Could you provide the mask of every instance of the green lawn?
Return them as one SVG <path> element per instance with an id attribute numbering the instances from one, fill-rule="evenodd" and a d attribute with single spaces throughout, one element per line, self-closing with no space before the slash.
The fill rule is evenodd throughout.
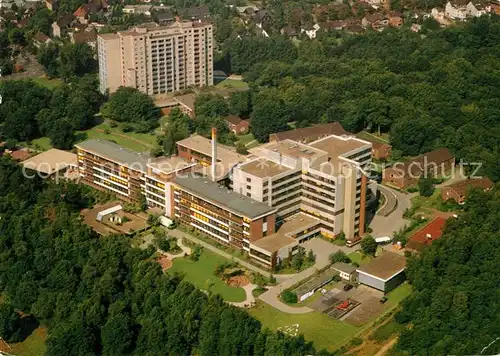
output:
<path id="1" fill-rule="evenodd" d="M 412 290 L 412 286 L 408 283 L 404 283 L 395 289 L 388 293 L 387 293 L 386 297 L 388 298 L 387 304 L 391 306 L 399 304 L 399 303 L 411 294 Z"/>
<path id="2" fill-rule="evenodd" d="M 14 355 L 27 356 L 37 356 L 44 355 L 46 351 L 46 347 L 45 342 L 47 338 L 47 329 L 44 327 L 39 327 L 33 331 L 33 333 L 20 343 L 10 344 L 12 349 L 8 353 Z"/>
<path id="3" fill-rule="evenodd" d="M 229 78 L 224 80 L 223 81 L 216 85 L 216 87 L 223 88 L 246 89 L 248 88 L 248 84 L 246 82 L 239 80 L 229 79 Z"/>
<path id="4" fill-rule="evenodd" d="M 166 271 L 169 273 L 179 272 L 184 274 L 186 280 L 203 290 L 208 290 L 210 286 L 211 292 L 222 295 L 221 296 L 225 301 L 238 302 L 244 301 L 246 297 L 245 292 L 242 288 L 237 288 L 229 286 L 219 278 L 212 273 L 218 265 L 228 262 L 228 260 L 208 250 L 204 250 L 199 260 L 195 262 L 188 258 L 181 258 L 173 260 L 173 266 Z"/>
<path id="5" fill-rule="evenodd" d="M 236 144 L 240 142 L 246 145 L 254 140 L 256 140 L 255 139 L 252 133 L 247 133 L 249 134 L 241 135 L 237 136 L 237 140 Z"/>
<path id="6" fill-rule="evenodd" d="M 441 195 L 441 191 L 438 187 L 434 192 L 432 196 L 428 197 L 421 196 L 419 195 L 411 199 L 414 206 L 419 206 L 419 208 L 434 208 L 438 209 L 439 207 L 442 203 Z"/>
<path id="7" fill-rule="evenodd" d="M 325 349 L 332 351 L 344 344 L 358 332 L 359 328 L 338 320 L 331 319 L 325 314 L 314 312 L 303 314 L 290 314 L 284 313 L 264 303 L 259 301 L 254 308 L 249 309 L 249 313 L 261 322 L 263 326 L 275 331 L 280 327 L 290 326 L 295 324 L 299 324 L 298 333 L 303 335 L 307 341 L 312 341 L 318 350 Z"/>
<path id="8" fill-rule="evenodd" d="M 31 78 L 34 82 L 49 89 L 53 89 L 62 85 L 63 84 L 62 80 L 58 79 L 50 79 L 43 77 L 33 77 L 35 78 Z"/>
<path id="9" fill-rule="evenodd" d="M 372 141 L 376 141 L 382 143 L 387 143 L 389 142 L 389 138 L 388 134 L 381 134 L 381 136 L 379 136 L 375 134 L 364 131 L 362 131 L 355 135 L 358 137 L 362 139 L 364 139 Z"/>
<path id="10" fill-rule="evenodd" d="M 131 132 L 124 133 L 119 127 L 112 128 L 107 124 L 100 124 L 88 130 L 76 132 L 77 141 L 75 143 L 81 142 L 90 139 L 100 139 L 113 141 L 122 146 L 135 151 L 140 152 L 150 151 L 156 144 L 156 136 L 151 134 L 146 134 Z M 53 147 L 52 146 L 48 137 L 42 137 L 33 140 L 31 143 L 31 147 L 40 149 L 41 150 L 47 150 Z M 109 133 L 105 132 L 109 129 Z M 27 143 L 20 143 L 25 145 Z"/>
<path id="11" fill-rule="evenodd" d="M 87 139 L 103 139 L 113 141 L 122 146 L 138 152 L 148 151 L 156 145 L 156 136 L 151 134 L 146 134 L 130 132 L 125 133 L 118 127 L 113 128 L 106 124 L 100 124 L 88 130 L 76 132 L 80 142 Z M 109 133 L 104 132 L 109 129 Z"/>
<path id="12" fill-rule="evenodd" d="M 364 264 L 370 261 L 373 258 L 370 256 L 364 255 L 363 253 L 359 251 L 356 251 L 349 254 L 348 255 L 352 262 L 358 263 L 360 265 Z"/>

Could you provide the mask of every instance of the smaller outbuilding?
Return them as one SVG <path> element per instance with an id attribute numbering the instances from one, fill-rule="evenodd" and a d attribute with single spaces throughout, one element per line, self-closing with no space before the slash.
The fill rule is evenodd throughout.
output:
<path id="1" fill-rule="evenodd" d="M 338 272 L 335 270 L 330 268 L 313 277 L 293 290 L 293 291 L 297 296 L 297 301 L 302 302 L 311 296 L 319 289 L 333 280 L 334 276 L 338 275 Z"/>
<path id="2" fill-rule="evenodd" d="M 373 260 L 357 269 L 359 282 L 372 288 L 382 291 L 386 293 L 392 290 L 401 284 L 405 279 L 405 273 L 406 261 L 405 257 L 396 253 L 386 251 L 378 257 L 374 258 Z"/>
<path id="3" fill-rule="evenodd" d="M 344 280 L 351 282 L 355 282 L 357 279 L 356 267 L 352 265 L 342 262 L 336 262 L 330 267 L 334 270 L 338 272 L 340 277 Z"/>
<path id="4" fill-rule="evenodd" d="M 57 149 L 51 149 L 25 160 L 22 164 L 24 168 L 37 172 L 41 176 L 45 178 L 51 178 L 57 176 L 65 177 L 77 170 L 77 155 L 73 153 Z"/>

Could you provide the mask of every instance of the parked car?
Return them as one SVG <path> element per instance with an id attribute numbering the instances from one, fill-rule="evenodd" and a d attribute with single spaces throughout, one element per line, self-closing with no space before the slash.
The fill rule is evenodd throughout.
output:
<path id="1" fill-rule="evenodd" d="M 353 288 L 353 286 L 349 284 L 345 284 L 343 288 L 345 290 L 343 291 L 348 291 Z"/>
<path id="2" fill-rule="evenodd" d="M 384 297 L 380 299 L 380 303 L 383 304 L 389 299 L 386 297 Z"/>

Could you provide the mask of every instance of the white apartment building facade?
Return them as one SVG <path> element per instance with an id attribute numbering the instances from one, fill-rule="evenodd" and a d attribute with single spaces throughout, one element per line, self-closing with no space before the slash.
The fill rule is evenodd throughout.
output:
<path id="1" fill-rule="evenodd" d="M 107 91 L 111 93 L 117 90 L 119 86 L 133 87 L 149 95 L 178 91 L 190 86 L 200 87 L 213 85 L 213 32 L 211 24 L 198 21 L 192 21 L 182 22 L 178 20 L 176 22 L 165 26 L 160 26 L 153 23 L 137 26 L 127 31 L 119 32 L 115 34 L 102 34 L 98 36 L 98 49 L 100 89 L 103 93 Z"/>

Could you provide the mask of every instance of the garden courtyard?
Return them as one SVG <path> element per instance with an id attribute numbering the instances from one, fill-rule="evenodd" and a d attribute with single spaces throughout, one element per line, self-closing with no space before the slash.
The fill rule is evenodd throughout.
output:
<path id="1" fill-rule="evenodd" d="M 189 257 L 178 258 L 174 260 L 172 266 L 166 272 L 170 274 L 180 273 L 184 275 L 184 279 L 204 291 L 210 291 L 211 293 L 218 294 L 226 301 L 231 302 L 243 302 L 246 298 L 246 294 L 243 288 L 230 286 L 219 277 L 214 274 L 215 269 L 219 266 L 228 262 L 225 258 L 205 249 L 201 254 L 198 260 L 194 261 Z"/>

